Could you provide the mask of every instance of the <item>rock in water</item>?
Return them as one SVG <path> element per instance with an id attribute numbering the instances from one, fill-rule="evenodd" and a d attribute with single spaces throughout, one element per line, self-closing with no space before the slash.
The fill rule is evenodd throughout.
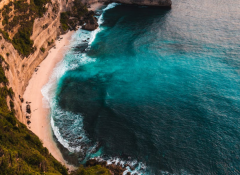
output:
<path id="1" fill-rule="evenodd" d="M 113 2 L 117 2 L 127 4 L 143 5 L 149 6 L 153 6 L 166 7 L 170 8 L 172 4 L 172 1 L 170 0 L 110 0 Z"/>
<path id="2" fill-rule="evenodd" d="M 98 25 L 97 20 L 95 17 L 92 16 L 90 17 L 86 20 L 86 24 L 82 27 L 82 29 L 92 31 L 96 29 L 97 27 L 98 29 Z"/>

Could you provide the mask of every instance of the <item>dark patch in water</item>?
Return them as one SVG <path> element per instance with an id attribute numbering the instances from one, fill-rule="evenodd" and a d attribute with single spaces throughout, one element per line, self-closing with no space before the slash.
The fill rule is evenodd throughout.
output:
<path id="1" fill-rule="evenodd" d="M 81 53 L 85 53 L 87 48 L 88 48 L 88 43 L 86 42 L 84 43 L 82 43 L 78 45 L 73 48 L 73 51 L 79 53 L 80 52 Z"/>

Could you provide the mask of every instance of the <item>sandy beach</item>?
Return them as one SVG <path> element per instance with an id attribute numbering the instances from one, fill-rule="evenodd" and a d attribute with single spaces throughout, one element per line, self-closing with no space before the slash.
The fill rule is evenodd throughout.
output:
<path id="1" fill-rule="evenodd" d="M 24 93 L 23 97 L 25 102 L 23 104 L 23 110 L 25 114 L 26 102 L 30 102 L 31 110 L 31 120 L 30 118 L 31 124 L 27 127 L 32 131 L 39 137 L 45 147 L 47 147 L 50 152 L 54 157 L 72 171 L 77 168 L 68 164 L 64 159 L 61 153 L 53 139 L 50 121 L 49 112 L 50 108 L 45 108 L 43 104 L 43 96 L 41 90 L 45 84 L 47 84 L 52 73 L 57 63 L 63 59 L 66 52 L 69 48 L 69 45 L 74 31 L 72 31 L 60 36 L 61 40 L 55 40 L 55 47 L 49 50 L 48 56 L 45 58 L 37 68 L 38 70 L 34 72 Z M 91 8 L 87 9 L 95 11 L 100 8 L 104 3 L 96 3 L 91 5 Z"/>
<path id="2" fill-rule="evenodd" d="M 60 36 L 61 40 L 56 40 L 56 46 L 51 49 L 50 50 L 48 55 L 41 63 L 38 67 L 37 73 L 35 71 L 30 80 L 23 97 L 25 101 L 23 104 L 23 110 L 25 113 L 26 106 L 26 102 L 31 102 L 31 120 L 30 118 L 31 124 L 27 127 L 36 134 L 40 139 L 45 147 L 47 147 L 50 152 L 56 159 L 64 164 L 65 166 L 71 170 L 75 168 L 67 163 L 63 158 L 61 153 L 57 147 L 55 142 L 53 140 L 51 127 L 49 115 L 49 108 L 43 108 L 43 96 L 41 90 L 46 83 L 48 82 L 53 70 L 58 62 L 59 62 L 64 58 L 65 52 L 69 49 L 69 45 L 72 35 L 75 31 L 72 31 Z"/>

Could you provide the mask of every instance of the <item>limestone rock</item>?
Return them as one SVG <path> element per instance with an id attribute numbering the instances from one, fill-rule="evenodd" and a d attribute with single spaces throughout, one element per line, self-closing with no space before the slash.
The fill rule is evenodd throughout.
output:
<path id="1" fill-rule="evenodd" d="M 82 27 L 82 29 L 92 31 L 96 29 L 97 27 L 98 29 L 98 25 L 97 20 L 95 17 L 91 16 L 91 18 L 90 16 L 88 20 L 86 20 L 86 24 Z"/>
<path id="2" fill-rule="evenodd" d="M 111 2 L 117 2 L 126 4 L 141 5 L 152 6 L 167 7 L 171 7 L 172 3 L 172 1 L 170 0 L 111 0 Z"/>

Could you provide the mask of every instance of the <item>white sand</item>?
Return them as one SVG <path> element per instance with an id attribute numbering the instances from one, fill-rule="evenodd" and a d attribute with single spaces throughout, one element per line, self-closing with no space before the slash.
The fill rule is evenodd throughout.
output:
<path id="1" fill-rule="evenodd" d="M 31 120 L 30 118 L 31 123 L 28 128 L 36 134 L 40 139 L 45 147 L 47 147 L 51 154 L 59 161 L 72 171 L 75 167 L 67 164 L 67 163 L 63 158 L 61 153 L 56 144 L 53 140 L 51 127 L 49 113 L 49 108 L 43 108 L 43 96 L 41 90 L 46 83 L 48 82 L 53 70 L 58 62 L 62 60 L 64 56 L 64 54 L 68 49 L 69 42 L 71 39 L 71 37 L 74 32 L 68 32 L 67 34 L 60 36 L 61 41 L 56 40 L 56 47 L 50 50 L 48 55 L 42 62 L 38 67 L 38 71 L 33 74 L 30 80 L 25 92 L 23 96 L 24 99 L 23 110 L 25 113 L 26 105 L 26 101 L 31 102 L 30 107 L 31 105 Z"/>

